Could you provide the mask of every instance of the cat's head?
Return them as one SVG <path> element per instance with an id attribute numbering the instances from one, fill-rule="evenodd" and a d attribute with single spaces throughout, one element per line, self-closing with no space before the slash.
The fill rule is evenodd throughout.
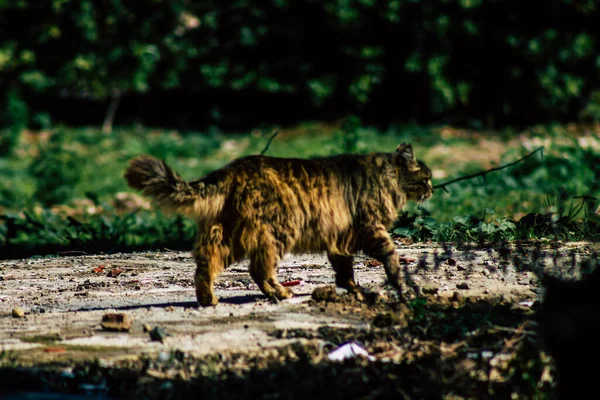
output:
<path id="1" fill-rule="evenodd" d="M 433 193 L 433 188 L 431 179 L 432 175 L 431 170 L 422 162 L 416 159 L 413 153 L 412 145 L 403 143 L 397 147 L 395 155 L 396 162 L 401 170 L 400 176 L 403 181 L 403 185 L 409 200 L 419 201 L 420 202 L 429 199 Z"/>

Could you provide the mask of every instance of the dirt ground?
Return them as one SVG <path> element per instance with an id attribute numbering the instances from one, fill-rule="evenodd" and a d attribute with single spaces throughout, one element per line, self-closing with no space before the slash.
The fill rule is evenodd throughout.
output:
<path id="1" fill-rule="evenodd" d="M 256 362 L 256 357 L 266 357 L 273 348 L 277 351 L 304 346 L 314 365 L 328 352 L 347 341 L 362 343 L 371 354 L 371 361 L 378 362 L 407 356 L 407 348 L 382 348 L 395 341 L 365 339 L 364 334 L 376 335 L 378 327 L 394 327 L 398 333 L 416 318 L 415 302 L 405 314 L 393 290 L 386 284 L 382 267 L 374 260 L 359 256 L 354 259 L 357 282 L 370 294 L 362 302 L 340 290 L 328 290 L 334 282 L 334 273 L 324 255 L 287 256 L 280 265 L 279 275 L 281 282 L 300 283 L 293 286 L 296 297 L 274 304 L 270 303 L 251 280 L 245 263 L 234 264 L 220 276 L 215 290 L 220 303 L 215 307 L 198 308 L 193 285 L 194 262 L 187 252 L 164 251 L 130 254 L 94 255 L 75 255 L 0 261 L 0 367 L 12 369 L 51 366 L 69 367 L 93 363 L 104 368 L 133 367 L 139 361 L 181 358 L 203 360 L 219 357 L 221 361 L 232 355 L 246 355 Z M 468 298 L 473 305 L 491 301 L 510 304 L 512 312 L 525 313 L 534 305 L 540 291 L 538 279 L 530 272 L 519 272 L 495 250 L 444 250 L 432 245 L 398 243 L 398 249 L 417 291 L 435 303 L 440 310 L 440 318 L 453 318 L 443 310 L 462 308 Z M 125 314 L 134 320 L 130 332 L 105 331 L 101 326 L 102 315 L 115 312 Z M 579 257 L 589 250 L 584 244 L 571 244 L 560 251 L 566 258 L 568 253 Z M 160 380 L 170 377 L 164 370 L 144 366 L 145 373 Z M 443 349 L 445 341 L 454 346 L 466 339 L 448 337 L 445 332 L 438 349 Z M 162 329 L 162 340 L 153 340 L 147 329 Z M 524 329 L 521 321 L 513 321 L 515 326 L 506 328 L 509 332 Z M 310 298 L 317 287 L 326 297 Z M 16 308 L 24 311 L 24 316 L 14 315 Z M 113 395 L 131 392 L 110 390 Z M 24 390 L 16 385 L 13 390 Z"/>

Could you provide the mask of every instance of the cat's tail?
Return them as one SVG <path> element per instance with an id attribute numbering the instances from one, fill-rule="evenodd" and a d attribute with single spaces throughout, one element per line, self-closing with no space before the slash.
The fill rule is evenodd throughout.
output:
<path id="1" fill-rule="evenodd" d="M 152 199 L 158 206 L 166 211 L 171 211 L 197 218 L 210 217 L 207 213 L 219 213 L 223 200 L 218 198 L 215 188 L 209 189 L 203 183 L 198 182 L 193 186 L 182 178 L 163 161 L 148 155 L 142 155 L 130 160 L 129 165 L 124 174 L 129 186 L 141 192 Z"/>

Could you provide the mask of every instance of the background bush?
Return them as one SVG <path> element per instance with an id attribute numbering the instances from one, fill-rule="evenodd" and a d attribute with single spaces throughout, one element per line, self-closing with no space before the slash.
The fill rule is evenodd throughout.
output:
<path id="1" fill-rule="evenodd" d="M 599 6 L 596 0 L 499 1 L 463 0 L 278 0 L 251 2 L 246 0 L 189 2 L 185 0 L 107 1 L 23 0 L 0 2 L 0 90 L 3 125 L 33 124 L 50 119 L 75 124 L 99 124 L 111 98 L 123 98 L 116 117 L 118 122 L 140 121 L 148 125 L 191 127 L 211 124 L 234 129 L 247 128 L 268 120 L 282 123 L 317 118 L 333 118 L 354 112 L 366 122 L 416 119 L 480 125 L 516 124 L 575 118 L 600 119 L 598 96 L 600 88 L 600 63 L 597 22 L 600 16 Z M 11 146 L 2 141 L 0 149 Z"/>

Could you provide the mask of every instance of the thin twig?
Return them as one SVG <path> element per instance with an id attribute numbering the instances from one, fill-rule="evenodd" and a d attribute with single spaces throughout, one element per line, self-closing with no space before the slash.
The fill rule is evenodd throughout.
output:
<path id="1" fill-rule="evenodd" d="M 110 103 L 106 113 L 102 128 L 102 132 L 109 135 L 112 131 L 114 121 L 117 109 L 121 100 L 121 95 L 120 91 L 115 91 L 111 97 Z"/>
<path id="2" fill-rule="evenodd" d="M 277 136 L 278 132 L 279 131 L 275 131 L 268 140 L 264 148 L 261 152 L 260 154 L 261 156 L 265 154 L 268 150 L 273 139 Z"/>
<path id="3" fill-rule="evenodd" d="M 544 146 L 538 148 L 534 151 L 527 155 L 513 162 L 504 165 L 499 167 L 492 168 L 488 170 L 460 177 L 438 185 L 433 186 L 434 189 L 441 189 L 448 192 L 445 187 L 451 184 L 461 181 L 475 178 L 480 176 L 484 177 L 486 175 L 491 172 L 498 171 L 515 165 L 521 162 L 530 157 L 536 153 L 541 151 L 543 157 L 543 152 Z"/>
<path id="4" fill-rule="evenodd" d="M 522 335 L 533 336 L 537 336 L 538 334 L 537 332 L 524 329 L 526 324 L 521 324 L 518 328 L 514 328 L 498 326 L 493 326 L 489 328 L 489 331 L 498 332 L 508 332 Z"/>

